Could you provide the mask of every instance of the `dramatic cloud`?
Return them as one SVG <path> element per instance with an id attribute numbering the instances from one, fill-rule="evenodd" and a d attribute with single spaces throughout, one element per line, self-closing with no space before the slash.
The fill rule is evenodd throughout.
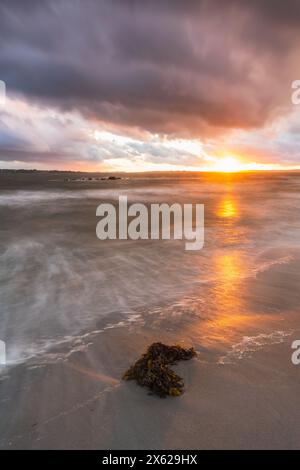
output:
<path id="1" fill-rule="evenodd" d="M 5 80 L 10 98 L 29 105 L 26 118 L 19 118 L 12 108 L 0 114 L 0 160 L 25 160 L 36 153 L 55 163 L 56 156 L 63 155 L 65 161 L 78 160 L 100 162 L 114 158 L 136 161 L 139 157 L 152 161 L 179 164 L 180 155 L 165 146 L 164 139 L 197 139 L 200 146 L 212 145 L 217 147 L 219 139 L 232 149 L 246 149 L 250 153 L 247 136 L 253 135 L 255 151 L 259 140 L 256 134 L 293 111 L 290 102 L 290 83 L 297 78 L 299 52 L 300 2 L 296 0 L 264 0 L 126 1 L 76 0 L 14 1 L 2 0 L 0 6 L 0 79 Z M 106 131 L 136 139 L 136 144 L 110 142 L 94 139 L 93 130 L 101 132 Z M 205 155 L 200 153 L 197 160 L 187 158 L 183 151 L 181 165 L 200 165 Z M 269 150 L 275 154 L 285 146 L 281 137 Z M 298 154 L 291 139 L 285 150 L 292 150 L 294 162 Z M 242 130 L 245 140 L 244 146 L 236 138 L 236 129 Z M 233 132 L 233 142 L 229 141 Z"/>

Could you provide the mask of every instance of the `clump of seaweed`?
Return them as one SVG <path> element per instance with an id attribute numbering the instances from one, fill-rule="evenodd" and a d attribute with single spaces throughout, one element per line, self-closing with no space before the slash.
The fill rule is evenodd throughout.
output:
<path id="1" fill-rule="evenodd" d="M 194 348 L 185 349 L 180 346 L 169 346 L 159 342 L 155 342 L 149 347 L 146 353 L 142 355 L 140 359 L 126 371 L 123 377 L 124 380 L 136 380 L 140 386 L 149 388 L 152 393 L 165 398 L 167 395 L 178 396 L 182 394 L 184 390 L 184 384 L 183 379 L 174 372 L 168 366 L 176 363 L 180 360 L 188 360 L 197 355 Z"/>

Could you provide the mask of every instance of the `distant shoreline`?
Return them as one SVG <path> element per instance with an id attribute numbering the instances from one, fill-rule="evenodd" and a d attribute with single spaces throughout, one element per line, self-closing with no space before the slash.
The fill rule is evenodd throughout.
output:
<path id="1" fill-rule="evenodd" d="M 0 168 L 0 174 L 23 173 L 28 174 L 37 173 L 41 173 L 78 174 L 101 175 L 105 176 L 114 175 L 151 175 L 160 174 L 158 175 L 175 174 L 183 175 L 190 174 L 224 174 L 224 176 L 229 175 L 243 174 L 272 173 L 300 173 L 300 169 L 275 169 L 269 170 L 265 169 L 251 170 L 243 170 L 230 172 L 226 172 L 209 170 L 171 170 L 142 171 L 131 172 L 119 171 L 91 171 L 69 170 L 61 170 L 51 169 L 47 170 L 33 169 L 10 169 Z"/>

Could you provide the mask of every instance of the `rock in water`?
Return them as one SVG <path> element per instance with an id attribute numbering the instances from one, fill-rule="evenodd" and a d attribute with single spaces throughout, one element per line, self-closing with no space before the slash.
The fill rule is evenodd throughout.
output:
<path id="1" fill-rule="evenodd" d="M 178 396 L 182 394 L 184 390 L 184 383 L 182 378 L 169 368 L 169 365 L 175 364 L 180 360 L 188 360 L 197 355 L 194 348 L 185 349 L 180 346 L 169 346 L 158 342 L 152 344 L 148 349 L 146 353 L 142 355 L 140 359 L 126 371 L 123 377 L 124 380 L 136 380 L 139 385 L 145 387 L 149 388 L 151 392 L 161 397 L 166 397 L 167 395 Z"/>

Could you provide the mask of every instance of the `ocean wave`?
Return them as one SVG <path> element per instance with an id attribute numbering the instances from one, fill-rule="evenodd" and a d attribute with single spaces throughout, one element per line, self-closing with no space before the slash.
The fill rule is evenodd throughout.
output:
<path id="1" fill-rule="evenodd" d="M 66 190 L 58 190 L 54 191 L 50 190 L 37 190 L 31 191 L 27 190 L 9 191 L 4 191 L 0 193 L 0 206 L 5 207 L 21 207 L 29 205 L 45 203 L 60 200 L 93 199 L 108 199 L 117 200 L 120 195 L 127 196 L 129 201 L 134 201 L 137 196 L 146 201 L 154 200 L 161 195 L 174 195 L 174 188 L 157 188 L 153 187 L 145 188 L 132 188 L 128 189 L 124 188 L 115 188 L 117 189 L 102 187 L 104 188 L 90 189 Z M 176 194 L 180 193 L 185 194 L 185 190 L 181 188 L 176 190 Z"/>
<path id="2" fill-rule="evenodd" d="M 291 262 L 294 258 L 292 255 L 286 255 L 288 256 L 284 256 L 277 259 L 267 261 L 252 269 L 252 273 L 256 275 L 255 276 L 259 273 L 267 271 L 273 267 L 279 265 L 287 264 Z"/>
<path id="3" fill-rule="evenodd" d="M 82 352 L 86 352 L 93 343 L 94 338 L 102 334 L 107 330 L 118 328 L 129 328 L 134 325 L 139 324 L 143 324 L 143 320 L 140 314 L 134 313 L 130 313 L 125 320 L 109 323 L 102 328 L 76 335 L 69 335 L 54 339 L 49 339 L 42 341 L 38 341 L 30 346 L 23 349 L 20 345 L 17 349 L 15 346 L 12 354 L 13 358 L 8 360 L 5 367 L 0 367 L 0 375 L 2 380 L 9 377 L 7 374 L 10 368 L 22 364 L 27 363 L 28 369 L 35 369 L 50 364 L 67 361 L 74 353 Z"/>
<path id="4" fill-rule="evenodd" d="M 230 364 L 242 359 L 252 356 L 252 354 L 262 349 L 266 346 L 283 343 L 285 339 L 293 334 L 294 330 L 283 331 L 281 330 L 277 330 L 270 333 L 262 333 L 258 335 L 254 336 L 244 336 L 242 340 L 232 346 L 229 352 L 221 357 L 218 361 L 219 364 Z"/>

